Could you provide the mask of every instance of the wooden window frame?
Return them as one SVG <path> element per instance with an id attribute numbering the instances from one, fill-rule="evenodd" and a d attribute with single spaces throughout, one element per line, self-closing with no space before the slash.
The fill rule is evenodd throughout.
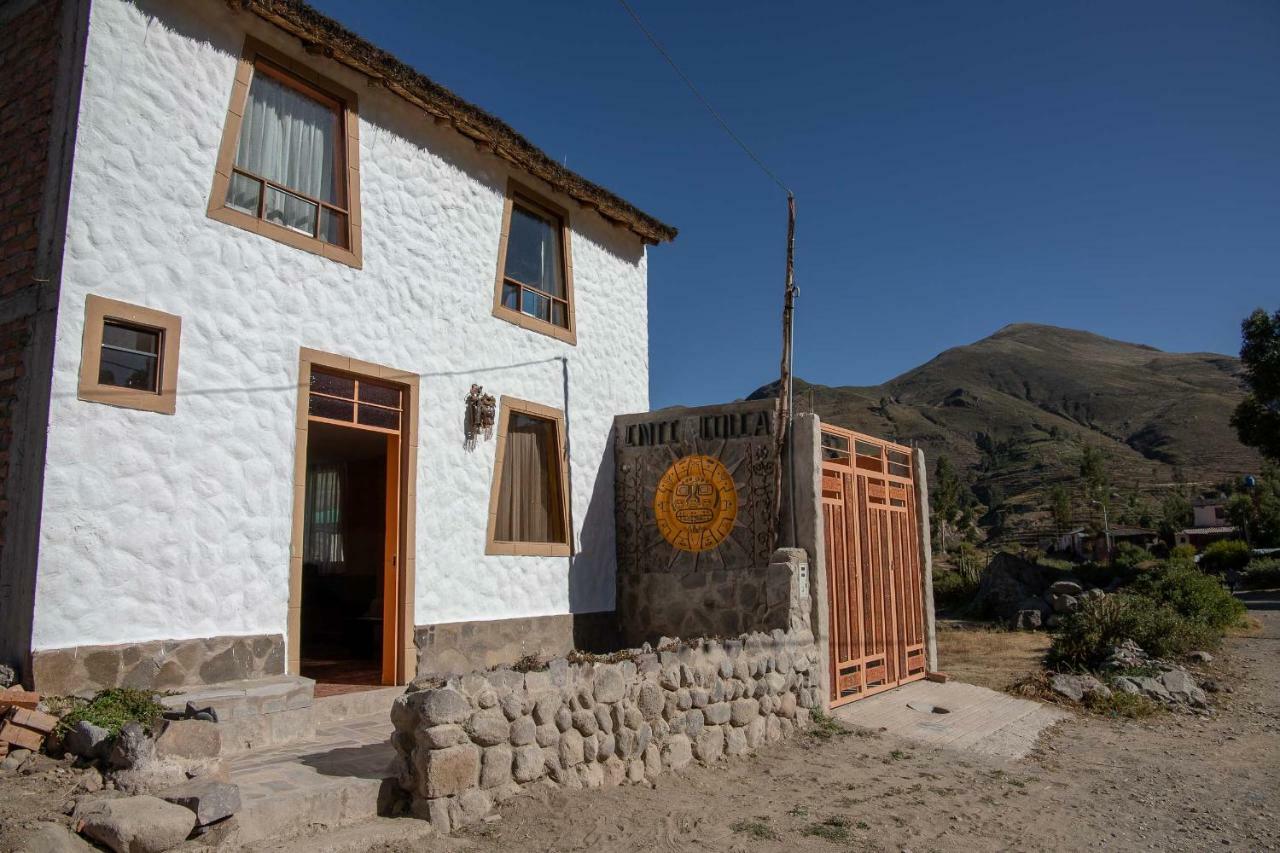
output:
<path id="1" fill-rule="evenodd" d="M 565 435 L 565 416 L 563 410 L 519 399 L 503 396 L 501 400 L 487 526 L 485 554 L 494 555 L 569 557 L 573 552 L 574 530 L 569 493 L 570 481 Z M 555 424 L 557 448 L 560 463 L 561 509 L 564 521 L 565 542 L 517 542 L 497 540 L 495 536 L 507 434 L 512 413 L 519 413 L 550 421 Z"/>
<path id="2" fill-rule="evenodd" d="M 176 394 L 181 332 L 181 318 L 175 315 L 91 294 L 86 299 L 81 362 L 77 396 L 79 400 L 138 410 L 173 415 L 176 410 Z M 153 391 L 99 383 L 104 324 L 108 321 L 145 328 L 160 333 L 160 339 L 157 369 L 158 389 Z"/>
<path id="3" fill-rule="evenodd" d="M 494 291 L 493 316 L 534 332 L 540 333 L 572 345 L 576 345 L 576 314 L 574 297 L 570 218 L 568 210 L 512 178 L 508 183 L 501 228 L 496 279 Z M 506 281 L 505 268 L 513 208 L 517 200 L 522 205 L 542 214 L 559 220 L 565 294 L 567 326 L 562 327 L 507 307 L 502 302 L 503 289 Z"/>
<path id="4" fill-rule="evenodd" d="M 210 218 L 356 268 L 362 268 L 362 231 L 360 207 L 358 100 L 355 93 L 319 75 L 303 64 L 251 37 L 247 37 L 237 68 L 225 120 L 207 212 Z M 226 200 L 233 170 L 264 182 L 260 200 L 266 196 L 265 188 L 277 184 L 235 167 L 234 162 L 251 82 L 255 73 L 264 73 L 310 97 L 337 107 L 341 112 L 337 157 L 342 162 L 336 168 L 347 177 L 340 197 L 345 198 L 349 247 L 344 248 L 227 206 Z M 294 190 L 282 187 L 286 192 L 309 200 L 320 206 L 342 211 L 341 206 L 308 197 Z"/>

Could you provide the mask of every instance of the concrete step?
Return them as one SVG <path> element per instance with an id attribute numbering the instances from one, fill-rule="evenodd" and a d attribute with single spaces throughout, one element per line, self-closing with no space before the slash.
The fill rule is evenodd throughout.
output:
<path id="1" fill-rule="evenodd" d="M 376 714 L 385 714 L 389 718 L 391 708 L 396 698 L 403 695 L 405 689 L 402 685 L 324 697 L 315 699 L 313 706 L 317 725 L 323 725 L 330 722 L 366 717 Z"/>
<path id="2" fill-rule="evenodd" d="M 329 722 L 316 727 L 313 738 L 283 746 L 244 753 L 230 760 L 231 781 L 240 787 L 242 806 L 236 817 L 235 843 L 249 846 L 266 839 L 335 828 L 370 820 L 388 813 L 397 793 L 390 768 L 394 752 L 389 741 L 393 729 L 388 714 L 376 713 L 365 717 Z"/>
<path id="3" fill-rule="evenodd" d="M 213 708 L 222 734 L 222 751 L 224 755 L 233 755 L 246 751 L 273 747 L 308 739 L 315 735 L 316 717 L 313 712 L 314 698 L 314 680 L 300 676 L 282 675 L 257 679 L 202 686 L 162 698 L 161 703 L 171 710 L 182 711 L 189 703 L 196 709 Z"/>
<path id="4" fill-rule="evenodd" d="M 362 853 L 385 846 L 417 846 L 436 833 L 429 822 L 412 818 L 392 818 L 381 817 L 331 830 L 322 829 L 315 833 L 276 840 L 268 839 L 257 842 L 242 849 L 258 851 L 262 853 Z"/>

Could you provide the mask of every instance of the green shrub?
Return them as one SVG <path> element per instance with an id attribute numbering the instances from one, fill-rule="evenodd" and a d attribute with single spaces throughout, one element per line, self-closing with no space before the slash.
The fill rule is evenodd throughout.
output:
<path id="1" fill-rule="evenodd" d="M 1172 607 L 1141 595 L 1118 593 L 1101 598 L 1084 600 L 1077 611 L 1066 616 L 1054 634 L 1048 658 L 1051 665 L 1069 668 L 1093 668 L 1102 663 L 1112 647 L 1130 638 L 1151 655 L 1158 657 L 1173 657 L 1197 647 L 1215 647 L 1222 633 L 1206 625 L 1183 617 Z"/>
<path id="2" fill-rule="evenodd" d="M 1248 589 L 1265 589 L 1280 588 L 1280 559 L 1274 558 L 1267 558 L 1263 559 L 1255 559 L 1250 562 L 1243 576 L 1243 586 Z"/>
<path id="3" fill-rule="evenodd" d="M 1206 571 L 1216 573 L 1224 573 L 1233 569 L 1238 571 L 1245 568 L 1250 558 L 1250 549 L 1244 541 L 1238 540 L 1225 540 L 1212 543 L 1205 548 L 1200 561 L 1200 567 Z"/>
<path id="4" fill-rule="evenodd" d="M 80 703 L 63 716 L 59 723 L 60 730 L 66 731 L 82 720 L 107 730 L 114 737 L 127 722 L 138 721 L 146 730 L 152 730 L 160 721 L 164 708 L 157 700 L 158 694 L 151 691 L 122 688 L 111 688 L 100 692 L 89 701 Z"/>
<path id="5" fill-rule="evenodd" d="M 1196 551 L 1193 545 L 1186 544 L 1176 546 L 1170 551 L 1169 560 L 1186 563 L 1194 563 Z"/>
<path id="6" fill-rule="evenodd" d="M 968 573 L 957 570 L 951 570 L 935 567 L 933 573 L 933 588 L 935 601 L 944 606 L 959 606 L 969 603 L 976 593 L 978 586 L 978 580 Z"/>
<path id="7" fill-rule="evenodd" d="M 1135 569 L 1141 564 L 1155 561 L 1156 557 L 1148 550 L 1129 542 L 1119 542 L 1116 546 L 1111 561 L 1113 568 L 1123 572 Z"/>
<path id="8" fill-rule="evenodd" d="M 1246 609 L 1242 603 L 1235 599 L 1216 577 L 1208 575 L 1194 567 L 1179 563 L 1168 563 L 1138 576 L 1128 590 L 1170 607 L 1185 619 L 1202 624 L 1220 633 L 1239 623 Z"/>

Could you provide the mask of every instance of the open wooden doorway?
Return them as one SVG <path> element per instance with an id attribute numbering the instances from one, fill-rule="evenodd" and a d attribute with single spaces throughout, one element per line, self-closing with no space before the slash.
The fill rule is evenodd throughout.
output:
<path id="1" fill-rule="evenodd" d="M 295 468 L 295 514 L 290 578 L 289 671 L 316 679 L 318 696 L 404 683 L 413 675 L 413 472 L 416 468 L 417 376 L 304 349 L 300 375 L 297 457 Z"/>

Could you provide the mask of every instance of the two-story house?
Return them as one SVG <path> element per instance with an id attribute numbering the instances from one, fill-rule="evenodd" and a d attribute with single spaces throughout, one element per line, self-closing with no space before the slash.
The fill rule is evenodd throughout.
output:
<path id="1" fill-rule="evenodd" d="M 0 3 L 0 247 L 0 514 L 0 661 L 15 663 L 36 688 L 59 693 L 116 685 L 168 688 L 289 672 L 340 683 L 402 683 L 420 673 L 463 670 L 571 648 L 614 608 L 615 547 L 610 429 L 613 414 L 648 408 L 647 250 L 677 231 L 551 159 L 509 126 L 301 3 L 270 0 L 6 0 Z M 494 425 L 486 435 L 483 399 L 467 400 L 473 384 L 495 399 Z"/>

